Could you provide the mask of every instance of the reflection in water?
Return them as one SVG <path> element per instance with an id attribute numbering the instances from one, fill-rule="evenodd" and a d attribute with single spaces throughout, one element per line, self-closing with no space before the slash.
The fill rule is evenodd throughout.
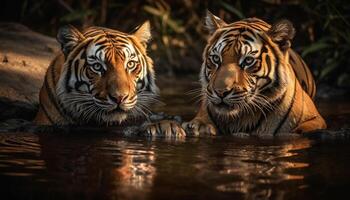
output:
<path id="1" fill-rule="evenodd" d="M 289 141 L 283 144 L 255 145 L 239 145 L 221 149 L 222 153 L 218 152 L 211 156 L 211 152 L 202 151 L 201 155 L 201 159 L 206 160 L 210 160 L 209 164 L 204 162 L 196 166 L 199 171 L 200 169 L 202 178 L 210 177 L 209 175 L 213 172 L 213 168 L 217 170 L 219 182 L 216 185 L 215 189 L 221 192 L 235 192 L 242 193 L 246 199 L 269 199 L 272 195 L 277 199 L 284 199 L 284 190 L 276 190 L 272 191 L 271 185 L 276 185 L 284 181 L 304 180 L 304 175 L 295 175 L 288 173 L 288 169 L 297 169 L 309 167 L 309 163 L 304 162 L 288 161 L 286 159 L 299 156 L 298 155 L 297 151 L 306 149 L 311 147 L 310 141 L 305 139 L 298 139 L 298 140 Z"/>
<path id="2" fill-rule="evenodd" d="M 24 187 L 20 189 L 20 185 L 9 185 L 17 190 L 25 190 L 28 186 L 32 192 L 42 193 L 48 186 L 52 187 L 46 195 L 51 198 L 53 192 L 59 194 L 55 198 L 75 199 L 77 195 L 86 198 L 96 197 L 106 199 L 139 199 L 147 194 L 151 189 L 156 172 L 154 165 L 155 157 L 153 147 L 145 145 L 139 142 L 118 141 L 118 138 L 106 139 L 99 137 L 86 138 L 45 135 L 41 135 L 22 133 L 14 134 L 0 134 L 0 180 L 12 180 L 16 177 L 28 177 L 28 179 L 20 179 Z M 9 196 L 19 197 L 17 193 L 11 193 L 9 189 Z M 49 182 L 51 184 L 43 186 L 39 183 Z M 38 197 L 45 199 L 45 195 Z M 1 181 L 1 186 L 5 183 Z"/>
<path id="3" fill-rule="evenodd" d="M 156 174 L 156 170 L 154 166 L 155 158 L 154 152 L 152 147 L 145 148 L 141 145 L 134 144 L 132 145 L 124 141 L 114 142 L 116 141 L 105 141 L 110 145 L 115 147 L 116 146 L 121 149 L 121 159 L 120 163 L 116 163 L 117 167 L 113 169 L 113 175 L 115 179 L 115 184 L 117 188 L 116 196 L 123 199 L 139 199 L 141 198 L 150 191 L 153 184 L 154 178 Z"/>
<path id="4" fill-rule="evenodd" d="M 0 134 L 0 179 L 2 196 L 7 196 L 11 199 L 24 199 L 28 196 L 34 199 L 186 199 L 295 199 L 315 197 L 326 189 L 317 189 L 324 184 L 323 188 L 329 188 L 327 184 L 334 183 L 346 185 L 349 174 L 346 159 L 350 156 L 349 145 L 328 146 L 324 144 L 319 146 L 307 139 L 292 139 L 287 141 L 252 139 L 241 139 L 226 137 L 191 139 L 181 142 L 172 142 L 161 140 L 147 141 L 143 138 L 122 138 L 111 135 L 107 136 L 99 135 L 66 135 L 18 133 Z M 313 177 L 317 177 L 316 185 Z M 337 147 L 340 151 L 334 151 Z"/>
<path id="5" fill-rule="evenodd" d="M 21 136 L 9 134 L 10 135 L 0 135 L 0 142 L 1 146 L 0 151 L 0 172 L 2 175 L 15 176 L 34 176 L 39 174 L 45 167 L 45 162 L 39 158 L 41 151 L 40 145 L 38 143 L 38 138 L 33 136 L 32 134 L 21 134 Z"/>
<path id="6" fill-rule="evenodd" d="M 150 155 L 146 157 L 143 155 L 137 155 L 145 152 L 136 150 L 126 150 L 123 156 L 123 160 L 121 168 L 116 169 L 116 173 L 120 176 L 121 185 L 127 189 L 128 191 L 130 187 L 138 189 L 145 190 L 147 187 L 147 191 L 152 185 L 153 180 L 155 173 L 155 168 L 151 165 L 154 161 L 154 155 Z M 143 162 L 139 161 L 145 159 L 147 160 Z"/>

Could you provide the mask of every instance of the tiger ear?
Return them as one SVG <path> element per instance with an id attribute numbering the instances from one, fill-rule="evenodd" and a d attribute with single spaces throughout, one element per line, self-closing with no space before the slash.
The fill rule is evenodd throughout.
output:
<path id="1" fill-rule="evenodd" d="M 143 24 L 136 28 L 136 30 L 133 35 L 140 40 L 141 43 L 146 47 L 148 42 L 151 38 L 150 22 L 148 21 L 144 22 Z"/>
<path id="2" fill-rule="evenodd" d="M 69 55 L 67 54 L 77 45 L 79 41 L 81 41 L 84 37 L 76 28 L 70 25 L 69 25 L 61 27 L 58 31 L 57 38 L 58 41 L 61 45 L 62 50 L 65 55 Z"/>
<path id="3" fill-rule="evenodd" d="M 272 25 L 272 26 L 268 31 L 267 33 L 272 40 L 273 42 L 277 43 L 282 51 L 287 51 L 291 46 L 291 40 L 294 38 L 295 34 L 295 30 L 291 22 L 287 20 L 281 20 L 276 23 Z"/>
<path id="4" fill-rule="evenodd" d="M 210 34 L 212 34 L 218 29 L 228 24 L 218 17 L 214 15 L 208 10 L 207 9 L 205 20 L 205 25 L 208 30 Z"/>

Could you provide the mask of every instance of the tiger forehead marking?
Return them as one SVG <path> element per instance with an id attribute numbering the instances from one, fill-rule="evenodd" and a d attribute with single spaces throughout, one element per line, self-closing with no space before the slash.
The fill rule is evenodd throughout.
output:
<path id="1" fill-rule="evenodd" d="M 88 64 L 93 64 L 94 62 L 98 62 L 103 66 L 106 71 L 107 69 L 107 64 L 114 65 L 112 64 L 118 61 L 124 64 L 123 68 L 127 69 L 127 62 L 130 60 L 138 62 L 141 58 L 140 57 L 142 56 L 135 48 L 132 44 L 125 44 L 121 45 L 119 44 L 115 44 L 112 46 L 105 47 L 105 45 L 103 44 L 96 44 L 96 42 L 92 42 L 88 47 L 86 51 L 87 61 Z"/>
<path id="2" fill-rule="evenodd" d="M 217 34 L 221 36 L 211 45 L 210 50 L 213 51 L 220 53 L 225 49 L 234 46 L 234 49 L 237 54 L 239 53 L 243 55 L 250 51 L 257 50 L 261 47 L 262 43 L 258 38 L 258 34 L 261 34 L 261 30 L 255 30 L 248 26 L 243 27 L 239 27 L 233 26 L 235 27 L 225 28 L 217 33 Z"/>

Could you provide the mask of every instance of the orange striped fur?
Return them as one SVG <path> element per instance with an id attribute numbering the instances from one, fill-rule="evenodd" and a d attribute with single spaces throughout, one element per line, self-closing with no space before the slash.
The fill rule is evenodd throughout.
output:
<path id="1" fill-rule="evenodd" d="M 205 21 L 211 34 L 203 53 L 203 62 L 200 77 L 202 88 L 202 96 L 200 108 L 195 118 L 191 121 L 183 124 L 183 128 L 189 133 L 196 135 L 207 134 L 214 135 L 218 133 L 231 134 L 242 132 L 259 135 L 275 135 L 283 133 L 303 133 L 318 129 L 326 128 L 326 123 L 318 111 L 313 101 L 316 90 L 314 79 L 308 67 L 297 53 L 290 48 L 295 31 L 291 23 L 285 19 L 271 26 L 258 18 L 250 18 L 229 24 L 209 12 Z"/>

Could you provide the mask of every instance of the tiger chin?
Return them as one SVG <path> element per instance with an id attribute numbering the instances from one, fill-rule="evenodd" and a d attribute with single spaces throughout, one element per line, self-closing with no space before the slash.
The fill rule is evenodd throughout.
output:
<path id="1" fill-rule="evenodd" d="M 180 125 L 172 121 L 162 121 L 155 123 L 147 123 L 150 112 L 149 106 L 157 102 L 158 89 L 155 83 L 155 76 L 152 59 L 146 55 L 147 42 L 151 39 L 150 26 L 148 20 L 130 35 L 119 31 L 100 27 L 90 27 L 81 32 L 72 26 L 66 26 L 59 29 L 57 39 L 63 49 L 53 60 L 47 70 L 39 96 L 40 106 L 34 122 L 39 125 L 88 125 L 101 126 L 142 125 L 144 134 L 166 136 L 185 136 Z"/>
<path id="2" fill-rule="evenodd" d="M 291 49 L 291 41 L 296 31 L 288 20 L 282 20 L 271 26 L 258 18 L 250 18 L 228 24 L 208 11 L 206 19 L 206 24 L 211 34 L 203 53 L 203 62 L 200 73 L 201 91 L 201 101 L 199 110 L 194 120 L 181 124 L 188 134 L 197 135 L 207 135 L 247 133 L 251 135 L 273 135 L 295 133 L 303 133 L 326 128 L 326 122 L 319 113 L 313 101 L 316 92 L 315 83 L 310 70 L 298 54 Z"/>

